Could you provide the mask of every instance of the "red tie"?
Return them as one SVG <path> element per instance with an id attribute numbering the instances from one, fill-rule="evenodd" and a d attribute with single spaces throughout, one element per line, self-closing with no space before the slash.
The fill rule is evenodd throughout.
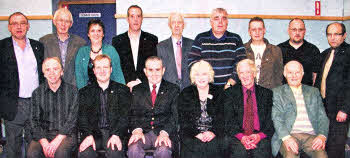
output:
<path id="1" fill-rule="evenodd" d="M 181 65 L 182 53 L 181 42 L 180 40 L 175 44 L 177 44 L 177 48 L 176 59 L 176 65 L 177 69 L 178 79 L 181 79 Z"/>
<path id="2" fill-rule="evenodd" d="M 254 126 L 254 121 L 253 104 L 253 100 L 251 94 L 251 90 L 247 90 L 246 92 L 247 94 L 246 107 L 244 109 L 244 134 L 249 136 L 249 135 L 253 134 Z"/>
<path id="3" fill-rule="evenodd" d="M 151 93 L 152 105 L 153 106 L 154 106 L 156 98 L 156 94 L 157 96 L 156 91 L 156 86 L 157 85 L 153 84 L 153 88 Z"/>

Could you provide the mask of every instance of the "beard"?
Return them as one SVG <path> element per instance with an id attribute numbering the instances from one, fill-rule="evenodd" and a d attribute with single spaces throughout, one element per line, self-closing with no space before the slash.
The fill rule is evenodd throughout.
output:
<path id="1" fill-rule="evenodd" d="M 303 43 L 303 39 L 299 39 L 301 40 L 292 40 L 293 43 L 298 44 Z"/>

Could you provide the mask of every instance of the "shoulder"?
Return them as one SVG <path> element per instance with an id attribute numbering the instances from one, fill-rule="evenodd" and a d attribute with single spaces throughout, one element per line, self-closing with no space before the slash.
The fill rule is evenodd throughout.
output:
<path id="1" fill-rule="evenodd" d="M 127 86 L 117 82 L 110 80 L 110 88 L 116 90 L 120 89 L 121 91 L 125 92 L 129 92 L 129 88 Z"/>
<path id="2" fill-rule="evenodd" d="M 289 40 L 286 41 L 281 43 L 277 45 L 278 47 L 282 48 L 283 47 L 287 47 L 289 44 Z"/>
<path id="3" fill-rule="evenodd" d="M 43 44 L 42 43 L 38 41 L 33 39 L 28 39 L 30 40 L 30 44 L 33 45 L 43 46 Z"/>
<path id="4" fill-rule="evenodd" d="M 194 40 L 186 37 L 182 37 L 183 39 L 183 43 L 193 43 Z"/>
<path id="5" fill-rule="evenodd" d="M 157 47 L 164 47 L 170 43 L 168 42 L 172 42 L 171 39 L 172 38 L 168 38 L 164 40 L 159 42 L 157 45 Z"/>
<path id="6" fill-rule="evenodd" d="M 74 42 L 81 43 L 84 45 L 86 42 L 83 38 L 77 35 L 71 34 L 71 37 Z"/>
<path id="7" fill-rule="evenodd" d="M 262 94 L 267 95 L 271 95 L 271 97 L 273 93 L 272 90 L 268 89 L 258 85 L 255 86 L 256 90 L 260 91 Z"/>
<path id="8" fill-rule="evenodd" d="M 127 31 L 114 37 L 112 39 L 113 42 L 119 42 L 120 41 L 121 42 L 128 38 L 128 33 L 127 35 L 128 31 Z"/>
<path id="9" fill-rule="evenodd" d="M 205 37 L 210 37 L 210 31 L 206 31 L 206 32 L 199 33 L 196 37 L 195 39 L 199 39 Z"/>
<path id="10" fill-rule="evenodd" d="M 283 91 L 287 88 L 289 88 L 288 84 L 283 84 L 285 85 L 282 85 L 272 89 L 274 96 L 275 94 L 279 94 L 283 93 Z"/>
<path id="11" fill-rule="evenodd" d="M 8 47 L 10 45 L 12 45 L 12 38 L 10 37 L 9 37 L 2 39 L 0 42 L 0 46 L 1 48 Z"/>
<path id="12" fill-rule="evenodd" d="M 38 40 L 41 42 L 45 42 L 51 40 L 55 40 L 53 39 L 58 38 L 53 34 L 49 34 L 45 35 Z"/>
<path id="13" fill-rule="evenodd" d="M 150 40 L 156 42 L 158 41 L 158 37 L 150 33 L 142 31 L 141 34 L 145 37 L 146 37 Z"/>
<path id="14" fill-rule="evenodd" d="M 177 85 L 172 83 L 165 80 L 162 80 L 161 85 L 163 85 L 167 87 L 169 89 L 175 91 L 179 91 L 180 87 L 179 89 L 179 85 L 178 87 Z"/>

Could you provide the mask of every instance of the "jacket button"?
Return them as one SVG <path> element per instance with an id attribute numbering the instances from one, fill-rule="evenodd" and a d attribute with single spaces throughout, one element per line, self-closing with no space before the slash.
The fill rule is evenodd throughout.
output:
<path id="1" fill-rule="evenodd" d="M 154 129 L 154 126 L 152 126 L 152 129 Z"/>
<path id="2" fill-rule="evenodd" d="M 152 117 L 152 120 L 154 120 L 154 117 Z"/>

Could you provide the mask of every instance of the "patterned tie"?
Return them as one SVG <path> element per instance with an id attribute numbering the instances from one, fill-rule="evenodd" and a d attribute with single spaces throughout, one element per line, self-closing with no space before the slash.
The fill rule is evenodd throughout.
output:
<path id="1" fill-rule="evenodd" d="M 328 75 L 328 73 L 332 64 L 334 57 L 335 50 L 333 48 L 332 50 L 328 60 L 327 61 L 324 67 L 324 71 L 322 76 L 321 85 L 321 94 L 323 98 L 325 98 L 326 92 L 326 79 Z"/>
<path id="2" fill-rule="evenodd" d="M 178 79 L 181 79 L 181 67 L 182 53 L 181 42 L 180 40 L 175 44 L 177 44 L 177 48 L 176 59 L 176 65 L 177 69 Z"/>
<path id="3" fill-rule="evenodd" d="M 153 106 L 154 106 L 157 94 L 156 93 L 156 86 L 157 85 L 153 84 L 153 88 L 151 93 L 152 105 Z"/>
<path id="4" fill-rule="evenodd" d="M 249 135 L 253 134 L 254 126 L 254 121 L 253 104 L 253 100 L 251 94 L 251 90 L 247 90 L 246 92 L 247 94 L 246 107 L 244 109 L 244 134 L 249 136 Z"/>

